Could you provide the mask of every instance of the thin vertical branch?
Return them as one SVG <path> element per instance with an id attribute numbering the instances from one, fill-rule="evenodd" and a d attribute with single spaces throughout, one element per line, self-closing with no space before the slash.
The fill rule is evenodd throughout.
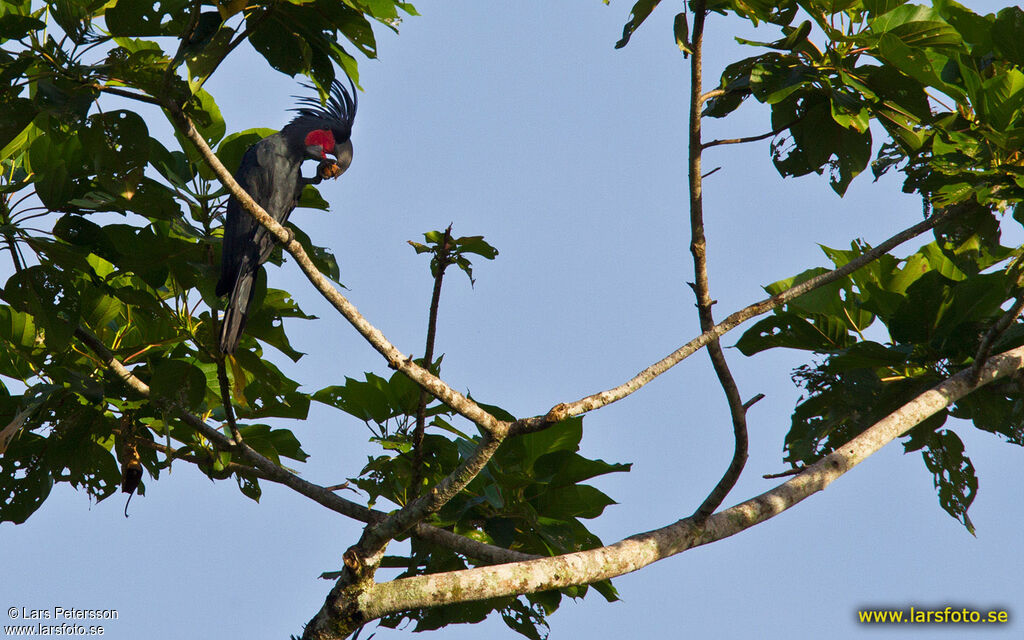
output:
<path id="1" fill-rule="evenodd" d="M 701 162 L 702 149 L 701 128 L 703 34 L 707 13 L 705 0 L 697 0 L 690 4 L 694 14 L 691 48 L 691 83 L 689 121 L 689 177 L 691 237 L 691 252 L 694 260 L 695 280 L 692 286 L 696 296 L 701 330 L 706 333 L 715 326 L 712 309 L 706 257 L 707 245 L 704 231 Z M 733 457 L 725 474 L 693 515 L 696 520 L 701 521 L 714 512 L 721 504 L 738 479 L 747 459 L 748 439 L 744 405 L 734 379 L 727 365 L 719 340 L 715 338 L 707 343 L 707 349 L 715 372 L 726 395 L 733 424 L 735 444 Z"/>
<path id="2" fill-rule="evenodd" d="M 444 274 L 449 262 L 449 244 L 451 239 L 452 223 L 445 230 L 436 258 L 437 262 L 429 314 L 427 333 L 424 354 L 424 365 L 429 371 L 433 363 L 438 309 Z M 413 439 L 414 451 L 414 462 L 412 491 L 414 495 L 418 494 L 420 481 L 422 476 L 423 446 L 423 441 L 425 430 L 426 408 L 430 395 L 421 387 Z"/>
<path id="3" fill-rule="evenodd" d="M 230 387 L 226 372 L 226 355 L 221 353 L 216 353 L 215 355 L 220 393 L 225 416 L 225 420 L 228 424 L 232 437 L 232 441 L 235 446 L 242 444 L 243 440 L 236 421 L 231 400 Z"/>

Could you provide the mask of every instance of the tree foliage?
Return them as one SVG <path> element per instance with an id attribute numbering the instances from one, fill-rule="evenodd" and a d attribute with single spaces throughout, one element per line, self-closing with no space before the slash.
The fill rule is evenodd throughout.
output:
<path id="1" fill-rule="evenodd" d="M 312 400 L 365 422 L 378 449 L 351 483 L 366 495 L 369 507 L 408 508 L 460 473 L 492 435 L 460 422 L 462 411 L 433 397 L 421 407 L 421 385 L 402 372 L 345 377 L 308 391 L 275 366 L 266 345 L 295 362 L 303 356 L 288 340 L 284 319 L 310 320 L 291 293 L 259 283 L 256 302 L 238 353 L 225 359 L 218 353 L 215 293 L 226 190 L 179 128 L 176 141 L 153 138 L 145 118 L 182 111 L 231 172 L 247 148 L 272 130 L 233 131 L 204 84 L 228 54 L 247 39 L 272 69 L 328 87 L 339 69 L 358 80 L 355 53 L 375 57 L 374 23 L 394 30 L 416 10 L 408 2 L 303 0 L 264 2 L 54 0 L 45 4 L 6 0 L 0 3 L 0 231 L 13 273 L 2 288 L 0 327 L 0 519 L 20 524 L 40 508 L 56 483 L 66 482 L 98 501 L 112 496 L 133 464 L 145 470 L 139 493 L 176 460 L 196 465 L 212 479 L 235 481 L 243 495 L 258 501 L 267 472 L 195 427 L 183 414 L 214 422 L 228 436 L 227 385 L 244 444 L 281 468 L 309 457 L 286 422 L 305 419 Z M 748 328 L 736 345 L 746 355 L 781 347 L 808 351 L 814 360 L 793 374 L 804 391 L 785 442 L 785 461 L 798 470 L 829 454 L 926 389 L 997 352 L 1022 345 L 1020 249 L 1001 245 L 1001 224 L 1024 221 L 1024 159 L 1024 12 L 1015 6 L 983 17 L 950 0 L 926 6 L 891 0 L 748 2 L 691 2 L 673 21 L 673 41 L 685 56 L 696 54 L 707 11 L 746 21 L 773 33 L 763 41 L 739 40 L 757 54 L 724 66 L 719 87 L 704 97 L 702 117 L 724 118 L 751 99 L 767 106 L 771 159 L 782 176 L 824 175 L 839 196 L 869 167 L 875 176 L 900 171 L 906 192 L 920 194 L 926 212 L 953 211 L 928 244 L 903 258 L 887 255 L 785 304 Z M 630 467 L 581 456 L 583 417 L 575 414 L 540 422 L 504 442 L 479 472 L 425 520 L 428 524 L 477 542 L 533 556 L 553 556 L 602 546 L 583 521 L 599 517 L 613 499 L 586 482 Z M 951 416 L 1019 445 L 1024 444 L 1024 404 L 1017 379 L 983 387 L 913 429 L 903 441 L 906 451 L 920 451 L 944 509 L 973 532 L 968 510 L 979 484 Z M 511 628 L 531 638 L 543 637 L 562 596 L 583 597 L 589 586 L 579 585 L 464 604 L 402 610 L 381 617 L 387 627 L 413 621 L 417 631 L 481 619 L 497 611 Z M 432 230 L 413 249 L 431 256 L 430 273 L 439 288 L 445 265 L 454 263 L 473 280 L 472 261 L 498 256 L 482 236 L 452 237 Z M 409 555 L 384 555 L 379 566 L 402 569 L 401 577 L 431 575 L 481 564 L 464 552 L 414 536 Z M 320 272 L 338 283 L 344 278 L 332 253 L 295 228 L 295 237 Z M 619 46 L 658 14 L 659 0 L 639 0 L 633 7 Z M 822 248 L 834 267 L 846 265 L 871 249 L 856 239 L 848 249 Z M 92 342 L 99 342 L 149 388 L 147 395 L 127 383 Z M 764 288 L 774 296 L 831 269 L 817 267 Z M 475 403 L 500 422 L 526 425 L 501 408 Z M 135 100 L 139 110 L 102 108 L 109 95 Z M 314 187 L 306 187 L 300 206 L 328 208 Z M 590 584 L 608 601 L 618 597 L 609 581 Z M 419 415 L 430 431 L 419 440 L 412 429 Z M 442 358 L 417 364 L 439 376 Z"/>
<path id="2" fill-rule="evenodd" d="M 3 123 L 1 130 L 3 236 L 14 272 L 3 288 L 0 373 L 5 379 L 0 423 L 17 425 L 0 459 L 1 519 L 20 524 L 40 508 L 56 483 L 67 482 L 99 501 L 117 492 L 130 449 L 147 472 L 140 493 L 176 460 L 191 460 L 213 479 L 236 481 L 243 495 L 260 500 L 260 474 L 182 422 L 177 410 L 224 421 L 223 399 L 218 383 L 214 284 L 219 269 L 220 229 L 226 194 L 190 143 L 180 137 L 171 147 L 151 136 L 142 114 L 179 102 L 228 170 L 236 169 L 246 148 L 274 130 L 232 131 L 204 83 L 237 44 L 248 39 L 271 67 L 288 75 L 303 74 L 327 88 L 339 68 L 357 80 L 355 53 L 375 57 L 374 22 L 396 30 L 403 14 L 417 15 L 412 5 L 404 2 L 193 3 L 182 0 L 164 3 L 61 1 L 36 7 L 27 2 L 3 2 L 0 20 Z M 263 277 L 239 353 L 227 360 L 226 372 L 244 443 L 275 463 L 303 462 L 308 456 L 291 430 L 262 422 L 277 419 L 304 420 L 314 399 L 371 424 L 381 450 L 351 482 L 375 501 L 400 506 L 453 470 L 478 437 L 451 426 L 453 411 L 437 402 L 427 410 L 432 420 L 425 466 L 415 485 L 409 420 L 415 418 L 420 389 L 401 372 L 384 379 L 369 371 L 361 381 L 339 375 L 339 384 L 311 391 L 286 376 L 263 351 L 268 345 L 295 362 L 304 355 L 291 347 L 284 319 L 310 319 L 290 292 L 267 287 Z M 469 537 L 529 553 L 553 554 L 602 544 L 580 521 L 598 516 L 612 500 L 583 480 L 629 467 L 586 459 L 576 453 L 583 430 L 579 418 L 516 444 L 531 455 L 520 459 L 509 449 L 433 522 Z M 420 627 L 475 620 L 496 609 L 515 627 L 531 635 L 560 600 L 557 591 L 525 604 L 514 598 L 477 607 L 472 615 L 457 609 L 416 616 Z M 418 543 L 409 557 L 387 559 L 410 574 L 466 565 L 467 560 L 448 550 Z M 151 389 L 149 398 L 131 392 L 75 334 L 91 333 Z M 479 236 L 457 238 L 452 260 L 472 278 L 471 256 L 493 259 L 498 252 Z M 320 271 L 337 282 L 342 277 L 334 256 L 295 227 L 294 232 Z M 105 93 L 140 99 L 139 111 L 102 109 Z M 299 206 L 328 208 L 314 187 L 307 187 Z M 167 36 L 182 36 L 177 51 L 164 49 Z M 608 583 L 597 586 L 606 598 L 616 598 Z M 583 587 L 566 593 L 577 598 L 588 590 Z M 426 241 L 436 243 L 439 232 L 429 232 Z M 416 251 L 430 252 L 430 246 L 414 243 Z"/>

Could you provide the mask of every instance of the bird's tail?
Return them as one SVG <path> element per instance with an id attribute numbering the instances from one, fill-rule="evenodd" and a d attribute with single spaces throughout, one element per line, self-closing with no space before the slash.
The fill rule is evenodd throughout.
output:
<path id="1" fill-rule="evenodd" d="M 220 340 L 220 349 L 222 353 L 229 354 L 234 353 L 246 324 L 248 310 L 255 294 L 255 273 L 239 273 L 234 283 L 221 325 Z"/>

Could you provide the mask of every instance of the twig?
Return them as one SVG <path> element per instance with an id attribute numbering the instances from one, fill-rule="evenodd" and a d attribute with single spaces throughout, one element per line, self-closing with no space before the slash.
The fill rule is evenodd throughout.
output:
<path id="1" fill-rule="evenodd" d="M 731 144 L 740 144 L 762 140 L 779 134 L 790 128 L 802 119 L 804 115 L 799 115 L 787 124 L 777 127 L 771 131 L 763 134 L 752 136 L 735 138 L 729 139 L 715 140 L 702 144 L 702 149 L 707 149 L 715 146 Z"/>
<path id="2" fill-rule="evenodd" d="M 164 95 L 170 94 L 170 88 L 171 78 L 182 61 L 184 57 L 186 47 L 191 39 L 199 23 L 200 15 L 202 4 L 202 0 L 195 0 L 192 5 L 189 22 L 179 38 L 179 44 L 175 54 L 170 62 L 167 66 L 164 72 Z"/>
<path id="3" fill-rule="evenodd" d="M 598 409 L 627 397 L 703 347 L 711 341 L 723 335 L 744 322 L 789 302 L 811 291 L 848 275 L 884 255 L 904 242 L 964 212 L 966 208 L 957 204 L 896 234 L 843 266 L 819 275 L 768 298 L 750 305 L 733 313 L 720 322 L 637 374 L 625 383 L 610 389 L 593 394 L 572 402 L 555 405 L 545 414 L 521 419 L 513 423 L 510 436 L 540 431 L 564 419 Z"/>
<path id="4" fill-rule="evenodd" d="M 739 144 L 763 140 L 776 135 L 787 128 L 788 126 L 759 135 L 728 139 L 716 139 L 702 144 L 702 148 L 705 149 L 721 145 L 734 144 Z"/>
<path id="5" fill-rule="evenodd" d="M 755 404 L 764 398 L 766 394 L 759 393 L 747 401 L 742 405 L 744 410 L 748 410 Z"/>
<path id="6" fill-rule="evenodd" d="M 238 45 L 245 41 L 258 25 L 268 17 L 273 9 L 273 6 L 263 8 L 263 12 L 255 18 L 247 17 L 245 21 L 245 29 L 232 40 L 228 45 L 221 56 L 217 59 L 207 72 L 206 75 L 199 84 L 199 88 L 203 86 L 208 78 L 211 77 L 216 70 L 231 53 L 236 49 Z"/>
<path id="7" fill-rule="evenodd" d="M 437 264 L 429 312 L 428 324 L 424 355 L 424 362 L 428 369 L 432 366 L 436 333 L 437 317 L 444 273 L 449 263 L 449 243 L 451 239 L 452 224 L 450 223 L 444 233 L 437 257 Z M 414 455 L 413 478 L 412 488 L 414 495 L 418 494 L 422 473 L 423 451 L 423 441 L 425 430 L 426 409 L 430 396 L 425 390 L 421 388 L 416 418 L 416 423 L 413 439 Z"/>
<path id="8" fill-rule="evenodd" d="M 105 85 L 94 82 L 91 86 L 99 91 L 124 98 L 143 102 L 157 106 L 163 107 L 164 105 L 161 101 L 148 95 L 136 93 L 120 89 L 109 85 Z"/>
<path id="9" fill-rule="evenodd" d="M 702 105 L 709 100 L 726 94 L 727 93 L 724 89 L 720 88 L 716 88 L 705 93 L 699 96 L 697 103 L 699 106 Z"/>
<path id="10" fill-rule="evenodd" d="M 764 474 L 761 478 L 768 479 L 774 479 L 796 475 L 803 472 L 807 468 L 801 466 L 781 472 L 772 474 Z"/>
<path id="11" fill-rule="evenodd" d="M 975 356 L 972 368 L 972 381 L 976 383 L 980 377 L 982 369 L 991 351 L 992 346 L 998 339 L 1020 315 L 1024 309 L 1024 294 L 1018 294 L 1016 298 L 1015 304 L 996 322 L 986 334 L 979 346 Z"/>

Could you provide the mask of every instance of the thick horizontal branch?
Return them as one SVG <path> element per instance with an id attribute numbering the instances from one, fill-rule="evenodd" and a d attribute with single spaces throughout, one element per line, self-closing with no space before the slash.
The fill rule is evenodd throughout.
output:
<path id="1" fill-rule="evenodd" d="M 990 358 L 982 369 L 978 385 L 971 382 L 972 370 L 966 369 L 920 395 L 866 430 L 851 441 L 786 482 L 758 496 L 711 516 L 700 525 L 691 517 L 656 530 L 636 535 L 606 547 L 525 562 L 407 578 L 375 585 L 359 595 L 357 605 L 366 621 L 388 614 L 416 608 L 464 602 L 470 598 L 474 600 L 557 589 L 617 577 L 692 548 L 726 538 L 774 517 L 812 495 L 823 490 L 839 477 L 892 441 L 929 417 L 941 411 L 979 386 L 1011 374 L 1024 366 L 1024 346 Z"/>
<path id="2" fill-rule="evenodd" d="M 955 205 L 900 232 L 841 267 L 814 277 L 785 291 L 753 304 L 731 314 L 722 321 L 639 373 L 628 381 L 616 387 L 590 395 L 573 402 L 560 404 L 551 408 L 547 414 L 521 419 L 513 423 L 510 436 L 543 429 L 561 420 L 597 409 L 627 397 L 706 345 L 748 320 L 789 302 L 804 294 L 848 275 L 885 254 L 904 242 L 961 213 L 965 208 Z"/>
<path id="3" fill-rule="evenodd" d="M 197 430 L 222 450 L 235 451 L 248 463 L 259 478 L 287 486 L 331 510 L 364 523 L 384 521 L 388 514 L 371 509 L 341 497 L 323 487 L 307 481 L 277 465 L 245 444 L 236 447 L 229 438 L 197 416 L 175 407 L 178 417 Z M 443 529 L 420 523 L 413 530 L 414 535 L 480 561 L 492 563 L 521 561 L 537 557 L 531 554 L 526 554 L 479 542 Z M 127 369 L 99 339 L 80 327 L 74 334 L 127 386 L 144 397 L 150 397 L 150 387 Z"/>

